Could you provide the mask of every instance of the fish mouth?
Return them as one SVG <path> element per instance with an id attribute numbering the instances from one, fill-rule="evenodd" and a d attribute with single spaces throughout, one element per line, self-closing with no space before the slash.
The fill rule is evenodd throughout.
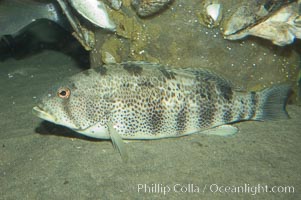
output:
<path id="1" fill-rule="evenodd" d="M 42 108 L 39 106 L 35 106 L 34 108 L 33 106 L 32 113 L 38 117 L 48 121 L 56 123 L 56 118 L 52 115 L 47 112 Z"/>

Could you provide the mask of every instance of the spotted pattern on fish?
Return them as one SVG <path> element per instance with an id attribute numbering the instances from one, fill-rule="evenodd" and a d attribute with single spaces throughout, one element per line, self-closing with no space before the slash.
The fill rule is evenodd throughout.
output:
<path id="1" fill-rule="evenodd" d="M 107 73 L 107 68 L 105 66 L 101 66 L 97 68 L 93 68 L 96 72 L 103 76 L 105 76 Z"/>
<path id="2" fill-rule="evenodd" d="M 197 132 L 221 125 L 249 119 L 260 120 L 267 116 L 272 117 L 277 116 L 270 109 L 278 108 L 278 103 L 285 100 L 289 86 L 283 86 L 264 90 L 260 92 L 244 92 L 236 89 L 228 80 L 205 69 L 192 69 L 188 68 L 172 69 L 157 64 L 142 62 L 129 62 L 118 64 L 109 64 L 95 69 L 91 69 L 73 76 L 59 86 L 71 89 L 71 96 L 67 99 L 60 99 L 54 94 L 45 96 L 37 107 L 55 117 L 49 119 L 56 123 L 70 127 L 76 131 L 96 138 L 109 138 L 109 134 L 105 131 L 108 123 L 112 123 L 122 138 L 129 139 L 153 139 L 191 134 Z M 281 98 L 276 106 L 269 104 L 277 97 Z M 104 131 L 99 134 L 99 130 Z"/>
<path id="3" fill-rule="evenodd" d="M 160 69 L 159 69 L 162 73 L 167 79 L 175 79 L 176 72 L 175 74 L 173 71 L 169 71 L 163 68 L 162 68 Z"/>
<path id="4" fill-rule="evenodd" d="M 257 99 L 256 95 L 257 96 L 255 92 L 251 92 L 250 95 L 250 103 L 251 101 L 250 106 L 251 104 L 249 111 L 248 119 L 252 119 L 255 115 L 256 113 Z"/>
<path id="5" fill-rule="evenodd" d="M 125 63 L 123 66 L 123 67 L 129 74 L 137 76 L 140 75 L 143 70 L 142 67 L 141 67 L 138 65 L 134 63 Z"/>
<path id="6" fill-rule="evenodd" d="M 223 110 L 223 113 L 222 120 L 224 123 L 228 123 L 232 121 L 233 117 L 232 115 L 231 108 L 229 106 L 225 106 Z"/>
<path id="7" fill-rule="evenodd" d="M 184 104 L 182 108 L 181 108 L 177 114 L 176 119 L 176 126 L 177 134 L 181 135 L 185 129 L 186 127 L 186 123 L 188 115 L 187 110 L 186 104 Z"/>

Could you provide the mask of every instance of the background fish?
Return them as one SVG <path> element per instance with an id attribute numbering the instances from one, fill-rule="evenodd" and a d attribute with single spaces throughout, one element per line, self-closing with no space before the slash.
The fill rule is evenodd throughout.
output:
<path id="1" fill-rule="evenodd" d="M 74 76 L 57 86 L 43 97 L 38 105 L 33 108 L 33 113 L 39 117 L 54 123 L 66 126 L 78 132 L 91 137 L 106 139 L 111 139 L 116 142 L 119 138 L 128 139 L 154 139 L 181 136 L 206 130 L 226 124 L 244 120 L 261 120 L 283 118 L 288 116 L 285 110 L 285 105 L 290 87 L 286 85 L 273 86 L 260 92 L 244 92 L 236 90 L 229 81 L 209 71 L 202 69 L 169 69 L 157 64 L 138 62 L 129 62 L 125 63 L 105 65 L 98 68 L 90 69 Z M 214 133 L 226 135 L 235 133 L 237 129 L 226 126 L 221 131 Z M 118 147 L 120 142 L 116 143 Z"/>

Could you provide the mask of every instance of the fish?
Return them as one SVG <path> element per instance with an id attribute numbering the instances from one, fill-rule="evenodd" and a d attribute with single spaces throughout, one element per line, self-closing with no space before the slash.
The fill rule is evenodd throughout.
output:
<path id="1" fill-rule="evenodd" d="M 236 122 L 250 120 L 262 121 L 288 118 L 288 114 L 285 108 L 291 86 L 287 84 L 274 85 L 261 91 L 244 91 L 225 78 L 207 69 L 201 68 L 174 68 L 154 63 L 133 61 L 123 63 L 107 64 L 81 72 L 62 81 L 44 94 L 32 111 L 34 115 L 50 122 L 65 126 L 77 132 L 90 137 L 102 139 L 110 139 L 120 153 L 126 152 L 122 140 L 143 140 L 167 138 L 199 133 L 225 136 L 235 134 L 238 129 L 231 125 Z"/>
<path id="2" fill-rule="evenodd" d="M 66 30 L 70 31 L 70 26 L 68 21 L 61 11 L 59 5 L 55 2 L 50 2 L 44 3 L 31 0 L 0 0 L 0 37 L 6 35 L 10 35 L 14 36 L 18 34 L 27 27 L 31 24 L 39 20 L 44 19 L 50 20 L 56 23 Z"/>

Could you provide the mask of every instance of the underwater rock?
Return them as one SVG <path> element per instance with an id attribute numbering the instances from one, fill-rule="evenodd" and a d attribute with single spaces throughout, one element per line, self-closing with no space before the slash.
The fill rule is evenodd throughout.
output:
<path id="1" fill-rule="evenodd" d="M 293 2 L 296 0 L 264 0 L 260 1 L 250 1 L 245 4 L 241 6 L 234 12 L 230 18 L 228 18 L 224 24 L 225 34 L 227 35 L 234 34 L 244 29 L 255 25 L 260 23 L 268 18 L 272 15 L 277 11 L 288 4 Z"/>
<path id="2" fill-rule="evenodd" d="M 253 10 L 251 10 L 249 6 L 241 6 L 243 7 L 239 7 L 235 13 L 224 23 L 224 33 L 223 31 L 224 36 L 226 36 L 233 35 L 241 30 L 245 29 L 247 27 L 256 22 L 256 18 L 254 14 Z"/>
<path id="3" fill-rule="evenodd" d="M 241 39 L 249 35 L 251 35 L 263 38 L 270 40 L 275 44 L 281 46 L 287 45 L 292 43 L 295 38 L 301 38 L 301 30 L 298 26 L 298 20 L 299 16 L 297 3 L 295 2 L 288 4 L 286 4 L 290 1 L 286 1 L 281 4 L 274 4 L 274 6 L 267 8 L 263 4 L 257 10 L 253 9 L 248 6 L 243 6 L 238 8 L 236 12 L 225 22 L 224 26 L 224 30 L 223 34 L 225 39 L 234 40 Z"/>
<path id="4" fill-rule="evenodd" d="M 113 63 L 121 62 L 121 58 L 119 57 L 123 54 L 120 51 L 120 49 L 125 48 L 124 44 L 118 39 L 117 39 L 113 37 L 110 37 L 104 41 L 101 47 L 101 56 L 102 62 L 106 64 Z"/>
<path id="5" fill-rule="evenodd" d="M 167 7 L 167 5 L 171 3 L 174 0 L 133 0 L 132 2 L 132 6 L 134 7 L 136 11 L 139 16 L 144 17 L 150 16 L 162 10 Z"/>
<path id="6" fill-rule="evenodd" d="M 116 25 L 114 23 L 109 17 L 106 9 L 106 5 L 102 2 L 97 0 L 69 0 L 70 3 L 75 9 L 80 14 L 89 21 L 99 27 L 107 29 L 114 31 L 116 29 Z"/>
<path id="7" fill-rule="evenodd" d="M 120 0 L 104 0 L 109 3 L 108 4 L 111 8 L 115 10 L 119 10 L 120 9 L 122 5 L 122 1 Z"/>
<path id="8" fill-rule="evenodd" d="M 106 64 L 108 64 L 117 63 L 115 57 L 111 54 L 108 52 L 104 52 L 102 58 L 103 58 L 103 62 Z"/>
<path id="9" fill-rule="evenodd" d="M 213 28 L 201 27 L 199 21 L 200 5 L 200 1 L 177 0 L 170 5 L 168 10 L 161 12 L 159 16 L 146 20 L 141 20 L 131 7 L 131 0 L 123 1 L 122 12 L 113 10 L 110 15 L 116 24 L 116 33 L 108 35 L 99 28 L 95 34 L 97 43 L 96 46 L 97 51 L 91 51 L 91 66 L 96 67 L 100 65 L 99 63 L 107 62 L 108 55 L 104 52 L 109 52 L 115 59 L 117 63 L 124 61 L 141 60 L 159 63 L 176 67 L 188 66 L 192 68 L 199 68 L 201 67 L 216 71 L 240 85 L 245 89 L 255 90 L 270 86 L 276 83 L 285 82 L 292 83 L 294 89 L 299 69 L 299 55 L 293 46 L 281 47 L 274 45 L 269 41 L 254 37 L 247 40 L 243 40 L 235 42 L 225 40 L 220 32 L 220 27 Z M 229 18 L 235 10 L 234 3 L 237 8 L 250 2 L 246 0 L 234 0 L 232 1 L 221 1 L 223 9 L 223 17 L 222 21 Z"/>
<path id="10" fill-rule="evenodd" d="M 205 25 L 206 27 L 211 28 L 218 26 L 222 18 L 222 4 L 218 1 L 220 0 L 206 0 L 202 2 L 202 9 L 200 13 L 199 14 L 201 24 Z"/>
<path id="11" fill-rule="evenodd" d="M 103 52 L 109 52 L 115 57 L 117 62 L 121 59 L 117 59 L 122 55 L 117 55 L 120 54 L 127 55 L 127 58 L 122 60 L 127 60 L 131 59 L 138 60 L 146 60 L 154 62 L 158 60 L 152 57 L 145 48 L 149 44 L 150 38 L 157 37 L 161 33 L 160 28 L 154 25 L 150 28 L 145 27 L 139 21 L 136 16 L 129 16 L 125 13 L 121 12 L 112 12 L 111 16 L 114 21 L 116 21 L 116 31 L 115 35 L 118 36 L 118 42 L 117 42 L 111 38 L 104 40 L 101 48 Z M 102 53 L 102 62 L 107 63 L 106 57 L 108 57 L 106 54 Z M 117 47 L 123 50 L 116 49 L 114 51 L 112 47 L 117 48 L 116 43 L 121 45 Z"/>

